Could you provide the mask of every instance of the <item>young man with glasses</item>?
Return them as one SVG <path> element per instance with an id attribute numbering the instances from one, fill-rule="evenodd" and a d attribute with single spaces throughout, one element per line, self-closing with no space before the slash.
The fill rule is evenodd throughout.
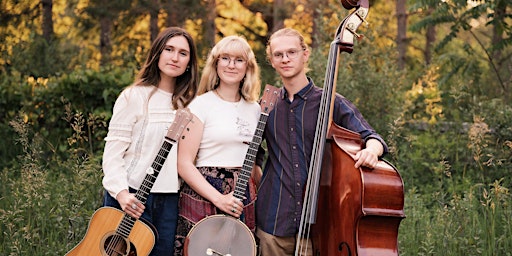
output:
<path id="1" fill-rule="evenodd" d="M 300 227 L 304 191 L 307 179 L 322 92 L 306 74 L 308 61 L 310 53 L 302 35 L 294 29 L 285 28 L 275 32 L 270 38 L 267 45 L 267 56 L 272 66 L 280 76 L 284 87 L 274 109 L 270 112 L 264 134 L 268 151 L 268 157 L 259 183 L 258 196 L 256 203 L 257 234 L 261 256 L 284 255 L 293 255 L 296 243 L 296 236 Z M 333 121 L 337 124 L 348 129 L 359 133 L 365 142 L 365 148 L 357 153 L 355 167 L 364 166 L 372 168 L 377 164 L 378 158 L 388 150 L 384 141 L 365 120 L 362 115 L 353 104 L 338 93 L 335 98 L 333 114 Z M 258 157 L 260 163 L 264 156 L 260 153 Z M 261 168 L 255 168 L 255 172 L 261 173 Z M 307 255 L 312 255 L 313 251 L 309 250 Z"/>

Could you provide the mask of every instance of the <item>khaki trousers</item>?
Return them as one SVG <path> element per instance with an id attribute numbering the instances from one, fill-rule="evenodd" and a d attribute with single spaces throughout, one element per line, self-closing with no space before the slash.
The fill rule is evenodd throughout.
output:
<path id="1" fill-rule="evenodd" d="M 259 256 L 293 256 L 295 251 L 296 243 L 296 237 L 280 237 L 269 234 L 257 228 L 256 235 L 259 240 Z M 313 249 L 312 244 L 310 240 L 302 239 L 304 244 L 307 245 L 307 250 L 299 255 L 309 256 L 313 256 Z"/>

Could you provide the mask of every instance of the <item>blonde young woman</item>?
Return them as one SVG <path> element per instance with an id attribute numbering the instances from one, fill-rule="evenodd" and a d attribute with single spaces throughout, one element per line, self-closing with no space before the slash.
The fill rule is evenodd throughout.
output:
<path id="1" fill-rule="evenodd" d="M 194 224 L 207 216 L 219 213 L 229 214 L 242 220 L 254 232 L 255 226 L 254 204 L 256 189 L 251 178 L 246 191 L 246 199 L 242 202 L 233 197 L 233 190 L 247 151 L 255 131 L 260 115 L 260 107 L 258 102 L 261 85 L 259 74 L 259 68 L 254 54 L 246 40 L 239 36 L 228 36 L 219 41 L 212 49 L 209 55 L 199 84 L 198 95 L 191 103 L 189 107 L 194 117 L 190 125 L 188 134 L 180 143 L 178 151 L 178 171 L 184 183 L 180 192 L 179 212 L 176 242 L 175 255 L 182 255 L 184 239 Z"/>

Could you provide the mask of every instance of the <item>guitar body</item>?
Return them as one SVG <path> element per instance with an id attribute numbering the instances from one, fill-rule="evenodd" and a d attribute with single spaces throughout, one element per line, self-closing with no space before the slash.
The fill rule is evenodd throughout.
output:
<path id="1" fill-rule="evenodd" d="M 222 214 L 217 214 L 202 219 L 202 220 L 195 224 L 188 234 L 184 246 L 184 255 L 194 256 L 203 255 L 234 255 L 255 256 L 257 252 L 256 244 L 254 236 L 251 231 L 243 222 L 236 218 Z"/>
<path id="2" fill-rule="evenodd" d="M 150 226 L 139 220 L 135 221 L 129 236 L 125 239 L 115 233 L 119 225 L 125 214 L 124 212 L 112 207 L 100 207 L 93 215 L 89 223 L 89 227 L 83 240 L 74 248 L 65 255 L 72 256 L 82 256 L 86 255 L 91 256 L 136 256 L 149 255 L 155 243 L 155 236 Z M 105 249 L 110 244 L 115 244 L 115 251 Z M 113 242 L 115 240 L 118 242 Z"/>

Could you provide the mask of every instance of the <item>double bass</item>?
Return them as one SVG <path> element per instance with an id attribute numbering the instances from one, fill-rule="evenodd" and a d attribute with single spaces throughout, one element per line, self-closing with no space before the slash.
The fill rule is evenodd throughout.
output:
<path id="1" fill-rule="evenodd" d="M 372 255 L 385 256 L 398 255 L 398 231 L 401 220 L 405 218 L 403 182 L 397 169 L 382 158 L 374 169 L 364 167 L 355 168 L 355 155 L 364 145 L 360 135 L 337 125 L 332 121 L 333 101 L 336 91 L 337 68 L 341 52 L 353 53 L 354 38 L 362 37 L 355 31 L 363 23 L 367 23 L 365 19 L 369 10 L 368 0 L 353 1 L 341 0 L 343 7 L 349 10 L 354 9 L 339 25 L 334 39 L 331 43 L 325 77 L 323 93 L 320 106 L 312 155 L 304 197 L 304 201 L 298 237 L 309 238 L 312 242 L 312 248 L 306 241 L 309 239 L 297 239 L 295 255 L 310 255 L 329 256 L 333 255 L 354 256 Z"/>

